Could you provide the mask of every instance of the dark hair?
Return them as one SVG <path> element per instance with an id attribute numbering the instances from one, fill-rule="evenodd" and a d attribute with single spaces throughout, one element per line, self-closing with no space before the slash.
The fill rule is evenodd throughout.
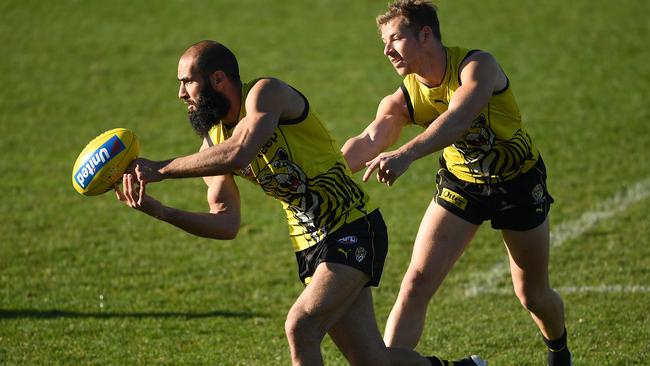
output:
<path id="1" fill-rule="evenodd" d="M 432 30 L 433 35 L 439 40 L 441 40 L 440 26 L 437 14 L 437 10 L 436 6 L 426 0 L 397 0 L 388 5 L 388 9 L 386 13 L 378 16 L 376 20 L 378 26 L 381 26 L 400 16 L 406 20 L 405 25 L 416 34 L 425 26 L 429 26 Z"/>
<path id="2" fill-rule="evenodd" d="M 213 41 L 206 40 L 197 43 L 191 46 L 186 52 L 194 51 L 196 56 L 195 64 L 198 70 L 202 75 L 206 76 L 215 71 L 220 70 L 224 72 L 229 78 L 240 83 L 239 67 L 236 57 L 227 47 L 220 43 Z"/>

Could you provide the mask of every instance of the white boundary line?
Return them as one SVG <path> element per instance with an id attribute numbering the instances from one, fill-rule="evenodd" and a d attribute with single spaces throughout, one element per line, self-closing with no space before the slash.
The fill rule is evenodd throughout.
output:
<path id="1" fill-rule="evenodd" d="M 575 221 L 560 223 L 550 232 L 551 247 L 558 247 L 573 239 L 578 237 L 596 226 L 601 222 L 625 211 L 632 205 L 650 196 L 650 178 L 636 182 L 631 188 L 616 193 L 606 200 L 601 201 L 591 210 L 584 213 Z M 504 276 L 509 273 L 509 266 L 507 260 L 497 263 L 487 272 L 472 274 L 468 285 L 465 291 L 465 296 L 470 297 L 483 293 L 500 293 L 505 290 L 499 289 L 497 284 L 504 280 Z M 568 290 L 580 288 L 588 289 L 609 288 L 609 291 L 584 291 L 587 292 L 633 292 L 628 289 L 642 289 L 636 292 L 647 292 L 648 286 L 620 285 L 606 286 L 597 286 L 567 287 Z M 513 290 L 507 290 L 509 293 Z"/>
<path id="2" fill-rule="evenodd" d="M 608 294 L 613 293 L 622 294 L 641 294 L 650 293 L 650 286 L 632 285 L 599 285 L 597 286 L 571 286 L 554 288 L 561 294 L 584 294 L 591 293 Z M 480 294 L 514 295 L 512 288 L 491 288 L 480 290 Z"/>

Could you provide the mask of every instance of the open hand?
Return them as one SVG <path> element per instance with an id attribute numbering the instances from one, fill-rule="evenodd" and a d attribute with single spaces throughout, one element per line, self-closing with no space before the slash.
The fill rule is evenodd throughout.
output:
<path id="1" fill-rule="evenodd" d="M 406 156 L 397 151 L 392 151 L 379 154 L 379 155 L 370 161 L 366 162 L 366 166 L 367 168 L 362 178 L 363 182 L 367 181 L 372 173 L 377 169 L 377 180 L 381 183 L 391 186 L 408 168 L 411 162 Z"/>
<path id="2" fill-rule="evenodd" d="M 123 189 L 121 189 L 119 183 L 114 184 L 115 193 L 118 200 L 133 208 L 151 215 L 155 217 L 159 217 L 163 206 L 160 202 L 147 195 L 133 174 L 125 173 L 122 180 Z"/>
<path id="3" fill-rule="evenodd" d="M 127 190 L 132 190 L 134 186 L 138 190 L 137 195 L 128 195 L 125 197 L 129 202 L 131 197 L 138 197 L 137 202 L 138 206 L 142 204 L 142 199 L 145 195 L 145 190 L 146 184 L 163 180 L 163 175 L 159 172 L 160 164 L 161 163 L 142 158 L 138 158 L 133 160 L 127 168 L 125 175 L 132 175 L 138 183 L 127 186 L 127 182 L 124 178 L 125 194 Z"/>

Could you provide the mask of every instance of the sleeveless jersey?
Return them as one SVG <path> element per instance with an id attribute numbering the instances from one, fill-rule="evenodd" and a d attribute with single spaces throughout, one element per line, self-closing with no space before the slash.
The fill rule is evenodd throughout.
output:
<path id="1" fill-rule="evenodd" d="M 463 137 L 443 150 L 443 156 L 448 170 L 461 180 L 473 183 L 489 183 L 509 180 L 528 170 L 536 164 L 539 154 L 529 135 L 522 127 L 520 112 L 509 81 L 505 88 L 493 94 L 488 104 L 474 120 L 472 126 Z M 414 73 L 406 76 L 401 87 L 406 100 L 411 122 L 426 128 L 430 124 L 441 114 L 447 110 L 449 102 L 461 83 L 459 69 L 463 61 L 475 51 L 456 47 L 446 47 L 447 64 L 444 79 L 439 86 L 431 88 L 419 82 Z"/>
<path id="2" fill-rule="evenodd" d="M 355 180 L 342 154 L 319 118 L 309 106 L 307 99 L 298 92 L 305 100 L 305 110 L 301 116 L 292 120 L 280 120 L 272 136 L 259 150 L 256 156 L 247 167 L 233 173 L 261 187 L 266 194 L 280 201 L 285 211 L 288 223 L 290 237 L 295 251 L 301 251 L 320 242 L 342 225 L 359 219 L 377 207 L 372 206 L 368 195 Z M 221 121 L 209 131 L 209 138 L 216 144 L 224 141 L 232 135 L 234 127 L 229 127 Z M 242 85 L 242 100 L 239 121 L 246 116 L 245 101 L 248 92 L 259 79 L 256 79 Z"/>

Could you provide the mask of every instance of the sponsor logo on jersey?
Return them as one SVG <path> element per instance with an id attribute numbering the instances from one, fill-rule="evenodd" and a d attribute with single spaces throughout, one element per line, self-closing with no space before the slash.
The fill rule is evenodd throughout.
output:
<path id="1" fill-rule="evenodd" d="M 365 248 L 363 247 L 357 247 L 355 251 L 355 258 L 357 261 L 358 262 L 362 262 L 365 258 L 367 254 L 367 252 Z"/>
<path id="2" fill-rule="evenodd" d="M 342 253 L 345 257 L 347 261 L 348 257 L 349 254 L 352 249 L 348 249 L 346 250 L 342 248 L 338 248 L 337 251 L 338 252 Z"/>
<path id="3" fill-rule="evenodd" d="M 462 196 L 461 195 L 446 188 L 443 188 L 443 189 L 440 195 L 440 198 L 458 207 L 463 210 L 464 210 L 468 202 L 467 199 Z"/>
<path id="4" fill-rule="evenodd" d="M 253 176 L 252 169 L 252 167 L 249 163 L 249 165 L 241 169 L 240 170 L 239 175 L 245 177 L 249 177 Z"/>
<path id="5" fill-rule="evenodd" d="M 257 157 L 262 158 L 274 144 L 278 142 L 278 133 L 274 132 L 273 136 L 262 146 L 258 152 Z"/>
<path id="6" fill-rule="evenodd" d="M 343 237 L 337 240 L 339 244 L 355 244 L 359 241 L 358 240 L 357 236 L 353 235 L 349 236 Z"/>
<path id="7" fill-rule="evenodd" d="M 544 191 L 542 186 L 541 184 L 537 184 L 532 190 L 531 192 L 532 196 L 536 203 L 537 203 L 543 200 L 544 195 Z"/>
<path id="8" fill-rule="evenodd" d="M 125 146 L 116 134 L 108 140 L 94 151 L 80 167 L 76 173 L 75 178 L 80 187 L 85 188 L 92 180 L 97 172 L 103 168 L 103 166 L 125 149 Z"/>

